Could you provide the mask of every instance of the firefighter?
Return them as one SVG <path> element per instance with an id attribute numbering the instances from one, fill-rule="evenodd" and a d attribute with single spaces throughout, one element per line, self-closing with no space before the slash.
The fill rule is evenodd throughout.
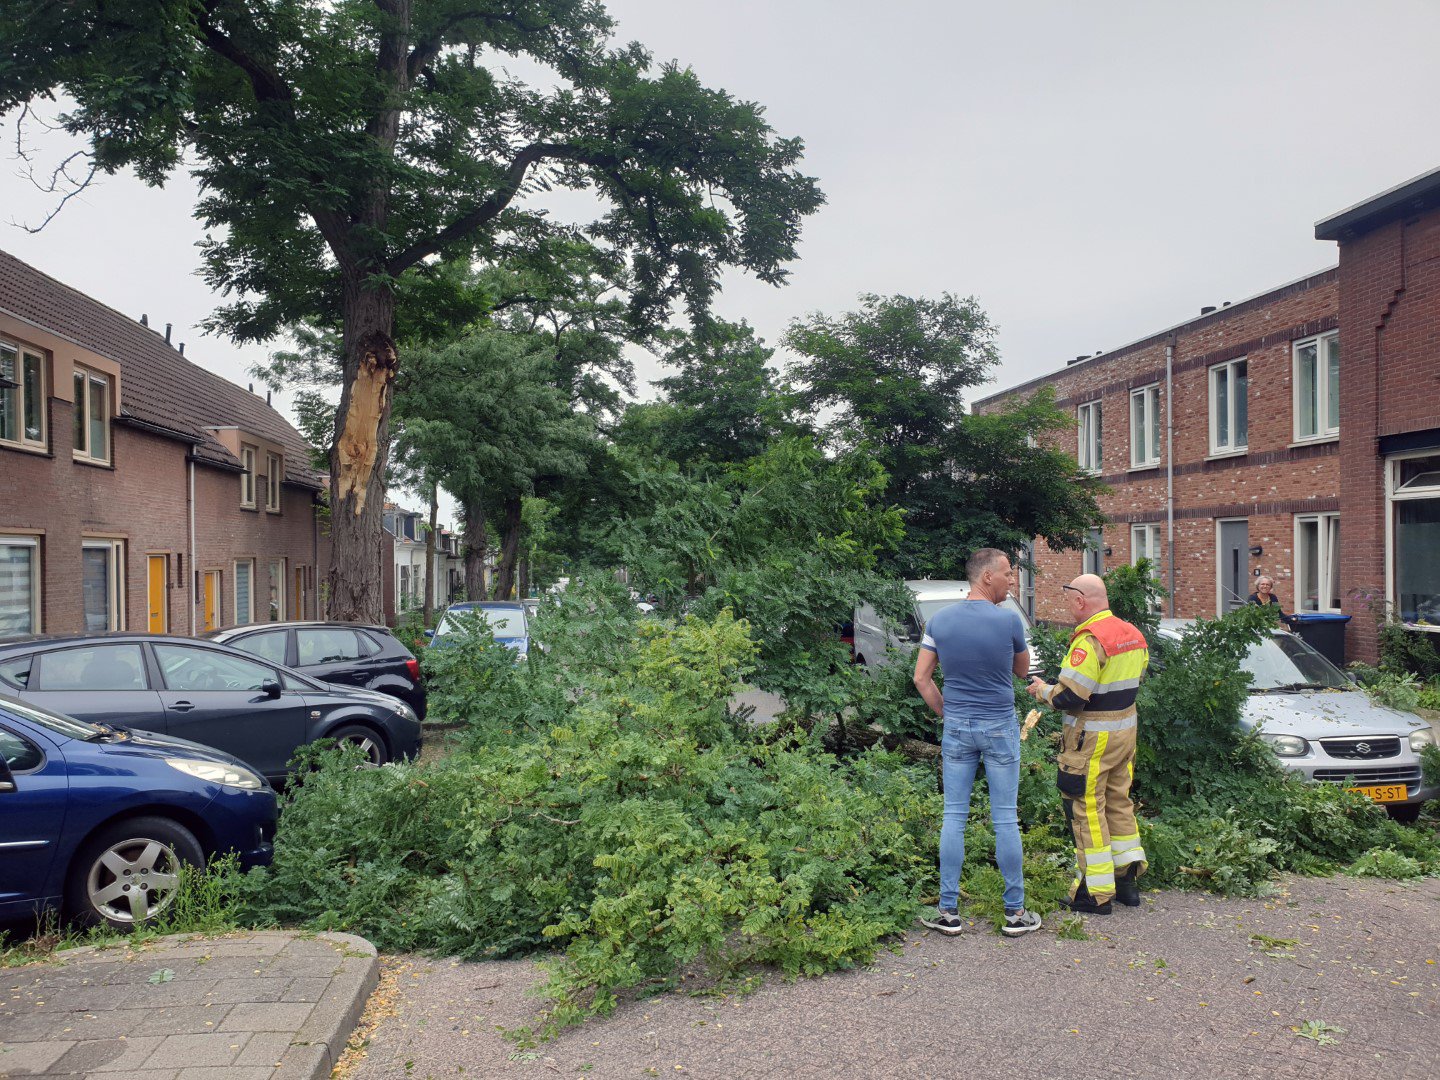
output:
<path id="1" fill-rule="evenodd" d="M 1147 643 L 1139 629 L 1111 614 L 1105 583 L 1098 576 L 1085 574 L 1061 588 L 1075 627 L 1056 685 L 1035 676 L 1027 689 L 1033 697 L 1066 714 L 1057 780 L 1076 843 L 1077 870 L 1067 907 L 1076 912 L 1109 915 L 1113 897 L 1129 907 L 1140 905 L 1138 878 L 1147 868 L 1130 793 L 1137 731 L 1136 695 L 1149 658 Z"/>

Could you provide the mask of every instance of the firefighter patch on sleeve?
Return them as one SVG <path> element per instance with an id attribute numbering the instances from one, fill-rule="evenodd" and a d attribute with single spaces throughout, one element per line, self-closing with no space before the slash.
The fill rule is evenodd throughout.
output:
<path id="1" fill-rule="evenodd" d="M 1076 647 L 1071 652 L 1069 658 L 1069 665 L 1073 668 L 1078 668 L 1087 658 L 1088 654 L 1084 648 Z"/>

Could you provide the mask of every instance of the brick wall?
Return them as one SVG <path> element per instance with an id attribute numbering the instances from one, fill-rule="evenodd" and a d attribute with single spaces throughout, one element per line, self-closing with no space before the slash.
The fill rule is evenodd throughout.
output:
<path id="1" fill-rule="evenodd" d="M 50 455 L 0 447 L 0 533 L 38 534 L 42 569 L 41 630 L 46 633 L 75 633 L 84 630 L 81 585 L 82 548 L 86 539 L 123 540 L 124 629 L 145 630 L 148 624 L 149 556 L 165 558 L 166 616 L 170 632 L 190 633 L 191 607 L 203 595 L 194 571 L 222 571 L 222 626 L 234 623 L 233 564 L 236 558 L 255 558 L 257 611 L 268 592 L 270 559 L 284 559 L 287 576 L 287 614 L 295 615 L 294 569 L 306 568 L 306 616 L 315 616 L 316 541 L 311 492 L 298 486 L 283 487 L 281 514 L 240 509 L 238 474 L 202 463 L 195 467 L 197 565 L 190 565 L 187 444 L 120 422 L 113 423 L 111 465 L 104 467 L 75 462 L 68 448 L 73 414 L 72 403 L 52 397 L 47 401 Z M 196 627 L 203 626 L 203 614 L 196 608 Z"/>
<path id="2" fill-rule="evenodd" d="M 1166 346 L 1173 343 L 1173 381 L 1175 614 L 1183 618 L 1217 614 L 1217 519 L 1248 519 L 1249 545 L 1263 548 L 1262 556 L 1248 559 L 1248 573 L 1269 573 L 1287 610 L 1293 609 L 1295 514 L 1339 510 L 1339 445 L 1335 440 L 1295 445 L 1292 401 L 1293 341 L 1335 329 L 1339 320 L 1338 274 L 1331 269 L 1107 354 L 1093 358 L 978 403 L 977 411 L 995 411 L 1016 395 L 1050 385 L 1061 409 L 1073 415 L 1078 405 L 1099 399 L 1102 411 L 1102 477 L 1111 490 L 1099 500 L 1107 519 L 1102 542 L 1112 550 L 1105 567 L 1131 562 L 1131 523 L 1159 523 L 1162 578 L 1167 576 L 1165 447 L 1158 467 L 1130 468 L 1130 390 L 1159 382 L 1160 418 L 1164 423 Z M 1238 456 L 1211 456 L 1209 423 L 1210 367 L 1244 356 L 1248 365 L 1248 451 Z M 1053 552 L 1037 541 L 1035 617 L 1064 621 L 1059 586 L 1082 571 L 1080 552 Z M 1067 431 L 1055 443 L 1068 453 L 1076 453 L 1076 436 Z"/>

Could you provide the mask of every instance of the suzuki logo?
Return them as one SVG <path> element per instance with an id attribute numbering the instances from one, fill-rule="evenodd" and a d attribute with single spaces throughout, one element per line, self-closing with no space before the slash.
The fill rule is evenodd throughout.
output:
<path id="1" fill-rule="evenodd" d="M 1356 744 L 1355 749 L 1358 754 L 1368 756 L 1371 751 L 1371 747 L 1369 743 L 1363 741 Z"/>

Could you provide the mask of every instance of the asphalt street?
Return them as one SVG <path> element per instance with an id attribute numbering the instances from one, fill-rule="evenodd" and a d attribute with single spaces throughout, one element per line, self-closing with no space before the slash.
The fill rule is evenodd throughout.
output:
<path id="1" fill-rule="evenodd" d="M 1002 1077 L 1011 1080 L 1102 1077 L 1435 1078 L 1440 1067 L 1440 880 L 1407 885 L 1369 879 L 1287 879 L 1265 900 L 1224 900 L 1198 893 L 1147 893 L 1144 907 L 1089 921 L 1088 940 L 1061 939 L 1051 930 L 1008 941 L 981 926 L 951 939 L 918 929 L 869 968 L 788 984 L 772 974 L 758 991 L 742 996 L 678 992 L 624 1003 L 612 1016 L 587 1022 L 532 1050 L 520 1049 L 497 1030 L 530 1022 L 543 1003 L 533 995 L 541 971 L 532 960 L 474 963 L 406 956 L 389 958 L 353 1052 L 337 1074 L 347 1080 L 495 1076 L 582 1077 Z"/>

